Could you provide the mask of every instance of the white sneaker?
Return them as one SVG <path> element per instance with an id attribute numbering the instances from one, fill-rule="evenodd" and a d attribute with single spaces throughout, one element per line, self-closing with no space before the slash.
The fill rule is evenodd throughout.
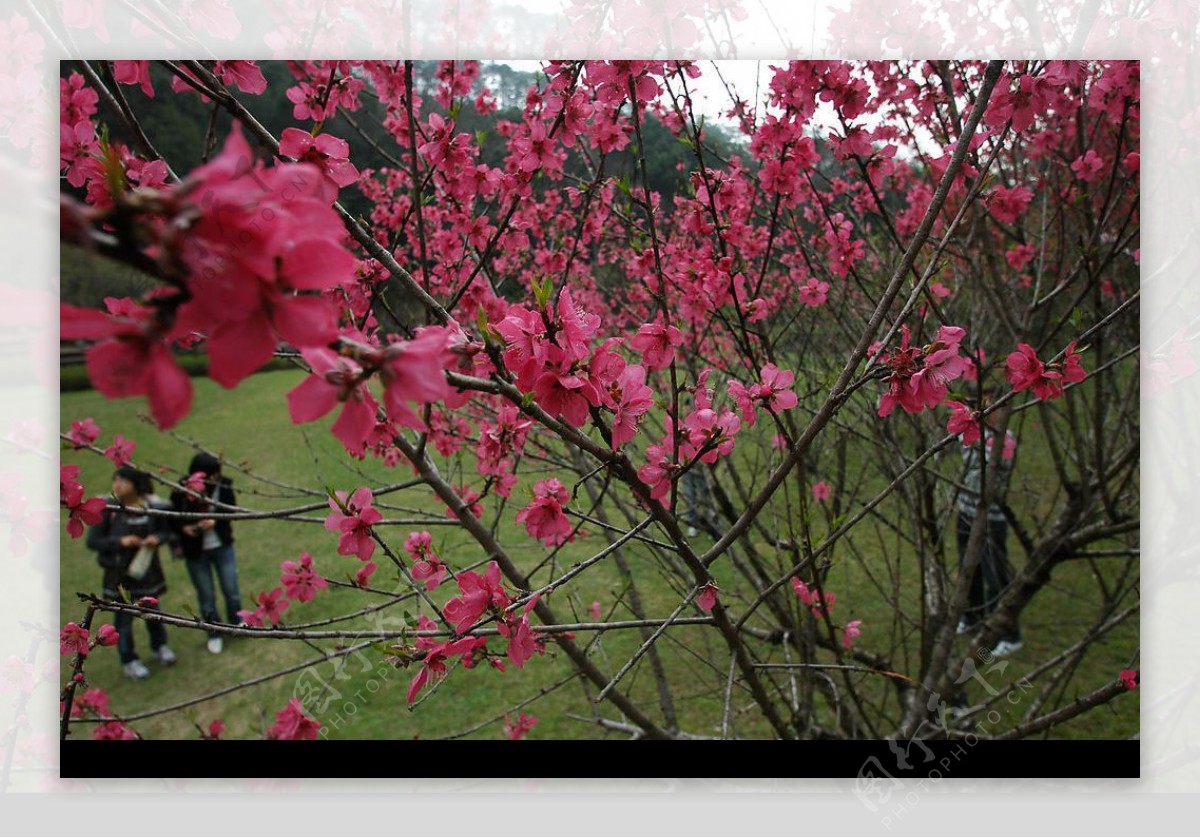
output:
<path id="1" fill-rule="evenodd" d="M 127 663 L 123 666 L 123 670 L 126 676 L 135 680 L 141 680 L 150 676 L 151 672 L 140 660 L 135 659 Z"/>
<path id="2" fill-rule="evenodd" d="M 157 651 L 159 662 L 164 666 L 170 666 L 177 662 L 177 655 L 166 645 L 162 645 Z"/>
<path id="3" fill-rule="evenodd" d="M 214 637 L 210 637 L 207 641 L 207 648 L 210 653 L 215 654 L 221 653 L 223 648 L 223 639 L 218 636 Z"/>
<path id="4" fill-rule="evenodd" d="M 992 655 L 997 658 L 1006 657 L 1019 651 L 1023 646 L 1023 641 L 1019 640 L 1014 641 L 1002 640 L 992 649 Z"/>
<path id="5" fill-rule="evenodd" d="M 689 526 L 687 529 L 686 534 L 689 538 L 698 536 L 698 530 L 693 526 Z"/>

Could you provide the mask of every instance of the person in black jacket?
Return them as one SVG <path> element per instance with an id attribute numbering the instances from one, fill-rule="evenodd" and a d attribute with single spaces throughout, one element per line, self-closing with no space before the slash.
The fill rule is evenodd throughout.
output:
<path id="1" fill-rule="evenodd" d="M 214 582 L 214 573 L 224 598 L 228 624 L 236 625 L 242 622 L 238 614 L 241 608 L 232 526 L 227 518 L 200 517 L 176 520 L 176 528 L 190 577 L 196 590 L 202 619 L 212 623 L 220 622 Z M 205 475 L 202 496 L 177 490 L 171 496 L 176 511 L 199 514 L 228 511 L 213 505 L 233 506 L 236 502 L 230 479 L 222 476 L 220 461 L 212 455 L 199 452 L 191 461 L 188 476 L 198 473 Z M 222 652 L 223 642 L 221 635 L 210 633 L 207 643 L 208 650 L 215 654 Z"/>
<path id="2" fill-rule="evenodd" d="M 160 597 L 166 590 L 166 582 L 157 549 L 170 538 L 170 529 L 165 517 L 145 513 L 152 505 L 148 498 L 152 490 L 149 475 L 124 465 L 113 476 L 112 493 L 122 510 L 104 509 L 101 521 L 88 529 L 87 548 L 97 551 L 97 561 L 104 570 L 102 585 L 104 598 L 115 601 L 125 601 L 123 594 L 133 601 L 146 596 Z M 118 632 L 118 652 L 126 676 L 139 680 L 148 677 L 150 673 L 135 651 L 132 614 L 118 611 L 114 616 L 114 625 Z M 166 629 L 160 622 L 147 621 L 151 647 L 162 665 L 175 664 L 176 656 L 167 644 Z"/>

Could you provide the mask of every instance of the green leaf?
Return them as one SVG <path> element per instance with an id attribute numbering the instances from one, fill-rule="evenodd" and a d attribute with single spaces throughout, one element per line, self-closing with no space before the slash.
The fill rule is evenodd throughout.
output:
<path id="1" fill-rule="evenodd" d="M 481 147 L 483 146 L 488 136 L 488 132 L 485 130 L 475 130 L 475 140 L 477 145 Z"/>
<path id="2" fill-rule="evenodd" d="M 1075 307 L 1072 312 L 1071 319 L 1072 323 L 1077 331 L 1080 331 L 1083 318 L 1083 312 L 1081 308 Z"/>
<path id="3" fill-rule="evenodd" d="M 547 277 L 540 281 L 535 278 L 532 283 L 536 301 L 540 307 L 544 309 L 548 306 L 553 290 L 553 284 L 551 278 Z"/>
<path id="4" fill-rule="evenodd" d="M 476 326 L 481 337 L 486 341 L 490 338 L 488 317 L 484 307 L 480 306 L 477 312 Z"/>

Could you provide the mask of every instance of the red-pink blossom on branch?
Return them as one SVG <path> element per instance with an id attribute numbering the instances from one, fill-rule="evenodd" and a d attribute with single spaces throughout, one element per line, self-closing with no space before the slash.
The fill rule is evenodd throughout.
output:
<path id="1" fill-rule="evenodd" d="M 544 654 L 545 642 L 532 627 L 529 620 L 529 614 L 536 605 L 540 596 L 533 596 L 525 605 L 519 618 L 512 614 L 507 614 L 497 625 L 500 634 L 508 639 L 507 655 L 510 662 L 519 669 L 536 653 Z"/>
<path id="2" fill-rule="evenodd" d="M 556 547 L 573 539 L 571 523 L 563 511 L 569 499 L 569 493 L 559 480 L 553 478 L 536 482 L 534 489 L 534 500 L 516 514 L 516 521 L 525 524 L 528 534 L 549 547 Z"/>
<path id="3" fill-rule="evenodd" d="M 80 420 L 74 420 L 66 435 L 76 449 L 87 447 L 94 443 L 99 436 L 100 430 L 91 417 Z"/>
<path id="4" fill-rule="evenodd" d="M 161 327 L 150 308 L 136 305 L 128 314 L 116 315 L 84 309 L 63 302 L 60 306 L 60 339 L 65 341 L 78 340 L 99 340 L 87 351 L 86 361 L 89 377 L 98 391 L 110 398 L 147 395 L 154 420 L 161 429 L 171 428 L 190 410 L 192 395 L 191 380 L 178 365 L 161 338 Z"/>
<path id="5" fill-rule="evenodd" d="M 255 95 L 262 94 L 267 89 L 267 82 L 261 70 L 255 61 L 241 60 L 216 60 L 213 65 L 213 74 L 219 78 L 224 84 L 236 86 L 240 91 Z"/>
<path id="6" fill-rule="evenodd" d="M 111 624 L 104 624 L 98 629 L 96 639 L 96 644 L 107 647 L 117 645 L 119 638 L 119 634 L 117 629 Z"/>
<path id="7" fill-rule="evenodd" d="M 70 511 L 66 529 L 72 538 L 78 538 L 83 535 L 84 527 L 100 523 L 106 504 L 105 498 L 94 497 L 85 501 L 83 497 L 85 489 L 78 479 L 80 468 L 76 465 L 61 465 L 60 470 L 60 504 Z"/>
<path id="8" fill-rule="evenodd" d="M 1032 389 L 1036 397 L 1043 400 L 1053 399 L 1064 394 L 1061 382 L 1062 374 L 1058 371 L 1048 368 L 1038 357 L 1033 347 L 1025 343 L 1018 343 L 1018 350 L 1009 355 L 1006 362 L 1006 377 L 1013 386 L 1014 392 L 1020 392 L 1027 389 Z"/>
<path id="9" fill-rule="evenodd" d="M 752 385 L 748 388 L 749 395 L 763 402 L 765 407 L 773 413 L 792 408 L 798 404 L 798 397 L 791 388 L 794 381 L 794 373 L 788 370 L 780 370 L 774 363 L 768 363 L 761 370 L 760 383 Z"/>
<path id="10" fill-rule="evenodd" d="M 340 491 L 335 492 L 336 498 L 331 498 L 328 505 L 335 511 L 325 519 L 325 529 L 341 533 L 338 546 L 338 553 L 342 555 L 354 555 L 364 561 L 370 560 L 376 547 L 372 534 L 371 526 L 384 518 L 373 506 L 373 495 L 369 487 L 361 487 L 348 497 L 346 492 Z"/>
<path id="11" fill-rule="evenodd" d="M 1011 118 L 1013 132 L 1023 132 L 1046 110 L 1052 91 L 1049 81 L 1045 78 L 1024 74 L 1017 79 L 1017 89 L 1012 90 L 1012 77 L 1005 73 L 1000 78 L 997 83 L 986 112 L 986 120 L 989 125 L 999 126 Z"/>
<path id="12" fill-rule="evenodd" d="M 325 348 L 309 348 L 301 350 L 302 356 L 309 365 L 313 374 L 287 393 L 289 413 L 294 424 L 314 421 L 328 413 L 341 401 L 343 408 L 331 430 L 352 456 L 363 457 L 367 440 L 375 426 L 378 404 L 365 383 L 362 367 L 353 360 Z"/>
<path id="13" fill-rule="evenodd" d="M 298 698 L 292 697 L 286 707 L 277 713 L 275 723 L 266 731 L 266 738 L 273 740 L 313 740 L 317 739 L 321 726 L 320 722 L 306 715 L 302 704 Z"/>
<path id="14" fill-rule="evenodd" d="M 656 322 L 642 325 L 637 332 L 629 341 L 630 347 L 642 354 L 642 363 L 649 370 L 658 370 L 668 367 L 676 358 L 676 351 L 683 342 L 683 333 L 673 325 Z"/>
<path id="15" fill-rule="evenodd" d="M 355 279 L 356 258 L 342 246 L 345 230 L 325 195 L 324 176 L 316 166 L 305 163 L 279 163 L 270 167 L 254 162 L 253 153 L 236 124 L 219 157 L 193 171 L 183 187 L 199 204 L 201 212 L 184 241 L 183 258 L 190 271 L 187 282 L 193 298 L 181 307 L 175 334 L 199 333 L 207 335 L 211 378 L 231 388 L 270 359 L 280 338 L 299 348 L 327 346 L 337 335 L 338 311 L 332 302 L 319 293 Z"/>
<path id="16" fill-rule="evenodd" d="M 447 569 L 432 548 L 432 538 L 429 532 L 425 531 L 411 532 L 405 543 L 405 548 L 413 562 L 412 575 L 415 580 L 424 582 L 428 591 L 436 589 L 444 579 L 447 573 Z"/>
<path id="17" fill-rule="evenodd" d="M 65 655 L 75 653 L 86 656 L 90 649 L 88 641 L 89 637 L 89 631 L 73 622 L 68 622 L 60 631 L 60 654 Z"/>
<path id="18" fill-rule="evenodd" d="M 951 409 L 951 415 L 947 423 L 947 430 L 949 434 L 960 435 L 962 444 L 966 446 L 973 445 L 980 437 L 980 431 L 977 413 L 969 408 L 966 404 L 953 400 L 949 400 L 944 404 Z"/>
<path id="19" fill-rule="evenodd" d="M 635 436 L 639 422 L 654 404 L 652 389 L 645 384 L 646 370 L 641 365 L 633 364 L 625 367 L 615 381 L 602 391 L 614 413 L 612 424 L 612 446 L 614 450 L 630 440 Z"/>
<path id="20" fill-rule="evenodd" d="M 1133 690 L 1138 687 L 1140 680 L 1140 675 L 1137 670 L 1129 669 L 1119 671 L 1119 678 L 1127 690 Z"/>
<path id="21" fill-rule="evenodd" d="M 842 642 L 843 648 L 847 650 L 851 649 L 853 644 L 854 639 L 861 635 L 861 630 L 862 620 L 852 620 L 847 623 L 843 629 Z"/>
<path id="22" fill-rule="evenodd" d="M 377 564 L 372 561 L 368 561 L 355 572 L 354 583 L 361 588 L 366 588 L 369 584 L 371 578 L 377 569 Z"/>
<path id="23" fill-rule="evenodd" d="M 522 739 L 539 721 L 537 717 L 528 715 L 522 710 L 517 719 L 513 721 L 506 713 L 503 728 L 505 737 L 510 740 L 515 741 Z"/>
<path id="24" fill-rule="evenodd" d="M 1106 166 L 1105 160 L 1093 149 L 1089 148 L 1086 152 L 1071 163 L 1071 168 L 1078 179 L 1084 182 L 1091 182 L 1102 174 Z"/>
<path id="25" fill-rule="evenodd" d="M 828 500 L 831 494 L 831 490 L 828 484 L 824 481 L 820 481 L 812 485 L 811 490 L 812 495 L 815 501 L 822 502 Z"/>
<path id="26" fill-rule="evenodd" d="M 384 403 L 390 420 L 396 424 L 419 430 L 426 430 L 424 422 L 408 407 L 408 403 L 430 404 L 448 399 L 454 392 L 445 379 L 444 370 L 455 365 L 462 354 L 475 351 L 475 347 L 468 344 L 462 330 L 455 326 L 429 326 L 420 328 L 412 341 L 395 341 L 384 349 L 380 378 L 384 388 Z"/>
<path id="27" fill-rule="evenodd" d="M 117 721 L 113 721 L 96 725 L 93 734 L 93 739 L 98 740 L 112 741 L 119 740 L 136 740 L 140 739 L 139 735 L 124 722 Z"/>
<path id="28" fill-rule="evenodd" d="M 810 307 L 820 307 L 826 302 L 827 294 L 830 288 L 830 284 L 810 276 L 807 283 L 798 287 L 798 292 L 801 302 Z"/>
<path id="29" fill-rule="evenodd" d="M 153 99 L 155 93 L 149 71 L 150 62 L 146 60 L 117 60 L 113 62 L 113 75 L 117 82 L 127 85 L 140 85 L 143 94 Z"/>
<path id="30" fill-rule="evenodd" d="M 829 591 L 812 590 L 801 580 L 794 577 L 792 581 L 792 586 L 798 597 L 804 605 L 809 606 L 814 616 L 820 618 L 831 610 L 837 598 L 835 594 Z"/>
<path id="31" fill-rule="evenodd" d="M 471 571 L 464 571 L 458 574 L 456 579 L 461 595 L 448 601 L 443 611 L 446 618 L 452 623 L 459 634 L 464 633 L 489 610 L 502 611 L 512 602 L 503 588 L 499 565 L 493 560 L 489 564 L 483 576 Z"/>
<path id="32" fill-rule="evenodd" d="M 487 655 L 486 639 L 481 637 L 463 637 L 456 640 L 440 641 L 436 637 L 420 636 L 415 641 L 416 648 L 425 652 L 420 668 L 410 683 L 407 695 L 407 703 L 412 704 L 419 692 L 433 679 L 442 677 L 447 673 L 446 660 L 453 657 L 458 657 L 465 668 L 470 669 L 482 660 L 487 660 L 497 669 L 504 670 L 503 663 Z M 438 627 L 428 616 L 421 615 L 418 622 L 418 631 L 431 631 Z"/>
<path id="33" fill-rule="evenodd" d="M 253 611 L 245 609 L 239 611 L 237 615 L 249 625 L 257 627 L 265 627 L 266 621 L 277 625 L 283 612 L 290 606 L 290 602 L 285 596 L 283 590 L 277 587 L 268 592 L 260 593 L 257 598 L 257 606 Z"/>
<path id="34" fill-rule="evenodd" d="M 328 589 L 327 581 L 313 570 L 312 563 L 312 556 L 307 552 L 301 552 L 298 562 L 290 561 L 281 562 L 281 583 L 288 598 L 305 602 L 311 601 L 319 590 Z"/>
<path id="35" fill-rule="evenodd" d="M 1019 244 L 1005 252 L 1005 258 L 1009 265 L 1016 271 L 1020 271 L 1031 261 L 1037 252 L 1033 245 L 1025 244 Z"/>
<path id="36" fill-rule="evenodd" d="M 77 718 L 84 717 L 86 713 L 92 713 L 98 716 L 112 716 L 108 695 L 101 687 L 90 688 L 80 696 L 76 697 L 72 708 L 71 715 Z"/>
<path id="37" fill-rule="evenodd" d="M 60 167 L 65 173 L 67 182 L 74 187 L 81 187 L 90 179 L 100 174 L 102 170 L 102 165 L 99 160 L 101 149 L 94 125 L 90 120 L 85 120 L 69 125 L 64 123 L 60 125 Z"/>
<path id="38" fill-rule="evenodd" d="M 651 499 L 661 501 L 665 499 L 670 491 L 672 483 L 680 471 L 680 467 L 674 456 L 672 448 L 672 440 L 675 436 L 673 423 L 669 415 L 664 418 L 665 439 L 660 443 L 650 444 L 646 450 L 647 463 L 638 469 L 638 478 L 649 487 Z"/>
<path id="39" fill-rule="evenodd" d="M 900 347 L 879 356 L 880 364 L 890 370 L 887 392 L 879 400 L 878 415 L 887 418 L 897 404 L 907 412 L 915 413 L 934 408 L 946 398 L 948 383 L 964 375 L 970 368 L 970 361 L 959 353 L 965 330 L 960 327 L 941 326 L 933 342 L 921 348 L 911 346 L 909 328 L 903 324 Z"/>
<path id="40" fill-rule="evenodd" d="M 99 94 L 87 85 L 83 77 L 77 72 L 73 72 L 66 78 L 60 78 L 60 124 L 71 125 L 88 120 L 96 114 L 98 109 Z"/>
<path id="41" fill-rule="evenodd" d="M 1078 354 L 1075 350 L 1076 345 L 1076 341 L 1071 341 L 1065 349 L 1064 354 L 1062 374 L 1065 381 L 1072 384 L 1077 384 L 1085 380 L 1087 374 L 1082 365 Z"/>
<path id="42" fill-rule="evenodd" d="M 318 196 L 331 202 L 337 199 L 339 187 L 349 186 L 359 180 L 359 171 L 348 159 L 349 145 L 345 140 L 323 133 L 315 137 L 306 131 L 290 127 L 285 129 L 280 136 L 279 153 L 300 162 L 311 163 L 319 168 L 323 175 L 323 188 Z"/>
<path id="43" fill-rule="evenodd" d="M 714 584 L 710 582 L 704 585 L 697 596 L 696 601 L 697 605 L 705 612 L 711 612 L 718 600 L 718 587 Z"/>
<path id="44" fill-rule="evenodd" d="M 986 204 L 989 211 L 994 218 L 1003 223 L 1012 224 L 1022 215 L 1035 195 L 1031 190 L 1022 186 L 1013 187 L 997 187 L 987 200 Z"/>
<path id="45" fill-rule="evenodd" d="M 111 460 L 115 467 L 120 467 L 129 462 L 137 445 L 135 441 L 125 439 L 121 434 L 114 434 L 113 443 L 104 452 L 104 456 Z"/>

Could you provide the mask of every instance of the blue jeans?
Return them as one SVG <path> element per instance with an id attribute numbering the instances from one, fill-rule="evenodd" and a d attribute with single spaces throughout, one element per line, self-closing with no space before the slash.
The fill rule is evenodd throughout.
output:
<path id="1" fill-rule="evenodd" d="M 683 515 L 684 520 L 689 526 L 700 527 L 705 523 L 706 517 L 704 510 L 707 500 L 707 484 L 704 474 L 698 470 L 705 467 L 701 464 L 697 464 L 682 476 L 681 480 L 686 508 Z"/>
<path id="2" fill-rule="evenodd" d="M 114 626 L 119 634 L 117 646 L 120 660 L 123 665 L 140 658 L 136 652 L 133 634 L 133 616 L 127 612 L 115 612 L 114 617 Z M 167 642 L 166 631 L 163 623 L 145 621 L 149 632 L 151 648 L 156 651 Z"/>
<path id="3" fill-rule="evenodd" d="M 226 604 L 227 623 L 235 625 L 242 621 L 237 612 L 242 608 L 237 578 L 236 557 L 233 545 L 226 545 L 216 549 L 203 551 L 198 559 L 186 559 L 189 575 L 197 593 L 201 618 L 207 622 L 220 623 L 220 617 L 217 608 L 214 581 L 214 571 Z"/>

